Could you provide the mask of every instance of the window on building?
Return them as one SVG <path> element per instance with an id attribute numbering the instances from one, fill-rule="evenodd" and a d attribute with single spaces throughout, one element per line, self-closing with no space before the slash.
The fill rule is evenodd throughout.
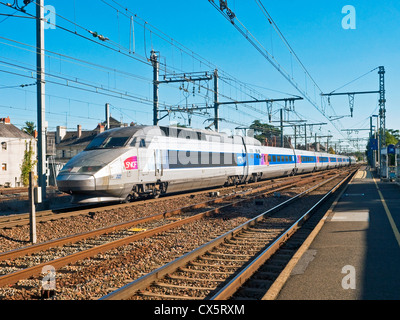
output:
<path id="1" fill-rule="evenodd" d="M 7 142 L 2 142 L 1 144 L 2 150 L 7 150 Z"/>
<path id="2" fill-rule="evenodd" d="M 2 171 L 7 171 L 7 164 L 6 163 L 2 163 Z"/>

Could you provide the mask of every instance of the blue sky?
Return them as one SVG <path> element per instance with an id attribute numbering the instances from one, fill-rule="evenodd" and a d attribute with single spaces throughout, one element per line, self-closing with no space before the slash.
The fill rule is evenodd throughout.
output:
<path id="1" fill-rule="evenodd" d="M 104 117 L 104 104 L 111 103 L 112 116 L 125 123 L 152 124 L 152 68 L 148 61 L 151 48 L 160 52 L 162 65 L 159 73 L 176 72 L 212 71 L 216 66 L 221 72 L 220 90 L 222 99 L 249 100 L 249 97 L 261 98 L 281 98 L 300 94 L 207 0 L 189 1 L 178 0 L 172 1 L 95 0 L 73 1 L 48 0 L 44 4 L 55 6 L 57 28 L 46 30 L 46 70 L 49 74 L 46 90 L 46 117 L 50 131 L 59 125 L 65 125 L 72 130 L 80 123 L 85 130 L 92 130 Z M 387 128 L 400 129 L 398 77 L 399 71 L 400 4 L 395 0 L 375 1 L 366 0 L 298 1 L 291 0 L 262 2 L 301 61 L 323 92 L 330 92 L 365 74 L 362 78 L 338 91 L 357 91 L 378 90 L 378 71 L 368 72 L 383 65 L 386 70 Z M 35 20 L 27 19 L 0 16 L 0 69 L 7 72 L 0 72 L 0 115 L 9 116 L 14 124 L 20 127 L 28 120 L 36 122 L 36 90 L 34 86 L 19 88 L 1 88 L 35 83 L 28 69 L 35 68 Z M 297 83 L 317 102 L 321 102 L 318 91 L 304 73 L 272 28 L 254 0 L 228 0 L 228 5 L 240 21 L 275 58 L 284 69 L 290 72 Z M 212 105 L 212 83 L 203 82 L 199 86 L 185 85 L 185 92 L 180 85 L 160 85 L 161 106 Z M 266 104 L 255 104 L 243 106 L 221 106 L 221 129 L 232 129 L 239 125 L 249 125 L 255 118 L 267 123 Z M 354 117 L 341 118 L 340 128 L 369 129 L 369 116 L 378 112 L 378 95 L 355 96 Z M 307 100 L 295 103 L 295 110 L 309 123 L 328 122 Z M 356 30 L 342 29 L 342 7 L 352 5 L 356 10 Z M 349 115 L 348 96 L 331 98 L 330 114 Z M 332 134 L 335 140 L 344 139 L 348 134 L 329 126 L 314 127 L 314 132 L 321 135 Z M 209 114 L 191 115 L 191 126 L 204 129 L 213 115 L 211 109 Z M 166 117 L 161 123 L 190 123 L 186 113 L 175 113 Z M 87 30 L 95 31 L 109 38 L 105 43 L 94 38 Z M 273 104 L 273 120 L 278 120 L 278 111 L 283 105 Z M 16 11 L 0 4 L 0 13 L 9 14 Z M 350 138 L 367 137 L 369 131 L 361 131 Z M 135 49 L 135 54 L 122 54 L 118 50 Z M 26 8 L 28 13 L 35 14 L 33 3 Z M 130 26 L 130 18 L 134 13 L 134 33 Z M 292 113 L 287 116 L 292 120 L 298 117 Z M 75 31 L 88 39 L 75 35 Z M 26 76 L 13 76 L 10 72 Z"/>

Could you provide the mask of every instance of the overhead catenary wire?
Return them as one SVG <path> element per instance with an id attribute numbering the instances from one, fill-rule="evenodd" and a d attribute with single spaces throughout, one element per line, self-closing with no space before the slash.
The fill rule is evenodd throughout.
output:
<path id="1" fill-rule="evenodd" d="M 342 136 L 345 138 L 339 127 L 343 127 L 340 121 L 338 125 L 330 119 L 329 115 L 326 111 L 326 101 L 325 103 L 325 107 L 322 96 L 320 105 L 310 97 L 306 91 L 295 81 L 285 69 L 276 59 L 257 39 L 245 26 L 238 18 L 235 14 L 224 9 L 215 3 L 214 0 L 209 0 L 209 3 L 213 5 L 243 36 L 285 79 L 316 109 L 324 116 L 337 131 Z M 273 20 L 269 20 L 271 24 L 275 27 L 282 40 L 286 45 L 293 56 L 294 51 Z M 295 57 L 304 68 L 306 74 L 309 74 L 300 60 L 296 55 Z M 318 87 L 321 93 L 323 92 L 311 76 L 310 76 L 316 87 Z M 333 115 L 336 115 L 336 111 L 332 108 Z M 263 6 L 261 1 L 257 0 L 259 4 Z M 269 15 L 265 10 L 264 15 Z"/>
<path id="2" fill-rule="evenodd" d="M 74 23 L 74 25 L 78 26 L 87 31 L 90 29 L 88 29 L 83 27 L 78 25 L 79 24 Z M 63 18 L 67 21 L 71 22 L 72 23 L 69 19 L 65 18 L 58 14 L 57 15 Z M 190 53 L 193 58 L 195 55 L 195 54 L 192 50 Z M 71 30 L 67 30 L 66 28 L 61 28 L 64 30 L 71 32 Z M 60 27 L 58 24 L 57 27 Z M 206 89 L 210 90 L 209 88 Z M 147 23 L 148 22 L 144 23 L 147 24 Z M 174 42 L 177 43 L 177 41 Z M 87 38 L 86 36 L 85 38 Z M 69 58 L 71 58 L 70 56 Z M 203 62 L 204 64 L 204 61 Z"/>
<path id="3" fill-rule="evenodd" d="M 127 16 L 130 20 L 133 16 L 135 19 L 135 23 L 141 23 L 143 27 L 148 29 L 152 36 L 156 36 L 171 44 L 172 47 L 178 48 L 181 53 L 190 56 L 193 61 L 195 60 L 209 68 L 216 68 L 216 66 L 207 60 L 201 57 L 197 54 L 179 43 L 179 42 L 148 23 L 143 23 L 144 20 L 132 13 L 129 9 L 123 10 L 117 8 L 117 13 L 122 15 L 127 12 Z M 128 56 L 132 56 L 130 48 L 126 48 L 115 42 L 111 39 L 108 45 L 95 39 L 93 39 L 78 32 L 78 30 L 86 32 L 90 32 L 90 28 L 84 27 L 76 22 L 76 15 L 74 12 L 74 21 L 64 17 L 58 13 L 54 13 L 65 21 L 73 25 L 72 29 L 65 26 L 55 25 L 56 27 L 68 32 L 83 39 L 88 40 L 104 47 L 118 53 L 121 53 Z M 168 65 L 168 69 L 165 59 L 164 61 L 165 71 L 171 72 L 184 71 L 182 64 L 180 68 Z M 139 60 L 147 65 L 150 65 L 145 57 L 141 56 L 135 53 L 136 60 Z M 97 94 L 105 94 L 97 92 L 97 89 L 103 90 L 103 86 L 93 86 L 89 92 Z M 243 107 L 267 116 L 267 113 L 246 105 Z M 220 97 L 223 98 L 233 100 L 238 100 L 226 94 L 220 92 Z M 213 89 L 201 84 L 201 88 L 208 92 L 213 92 Z M 218 68 L 222 78 L 225 76 L 227 77 L 234 78 Z M 74 86 L 58 83 L 56 84 L 67 86 L 71 88 L 83 90 L 85 88 L 74 88 L 77 86 Z M 143 104 L 149 104 L 150 99 L 144 99 Z M 249 96 L 253 96 L 251 92 L 247 92 L 246 90 L 242 91 Z M 121 6 L 116 0 L 111 2 L 121 7 Z M 97 65 L 96 68 L 98 67 L 105 70 L 104 66 Z M 85 86 L 86 82 L 75 84 Z M 204 99 L 210 98 L 206 95 L 202 95 Z M 150 82 L 151 80 L 145 78 L 144 81 Z M 79 63 L 82 63 L 86 65 L 87 61 L 83 63 L 82 59 Z M 110 1 L 101 1 L 104 3 L 110 3 Z M 115 98 L 115 91 L 111 96 Z M 63 57 L 53 52 L 52 54 Z M 67 81 L 63 77 L 60 78 L 64 81 Z M 107 69 L 111 72 L 116 70 Z M 68 59 L 75 59 L 72 57 L 68 57 Z M 235 108 L 228 107 L 232 110 Z M 77 63 L 79 59 L 74 61 Z M 165 107 L 169 107 L 166 103 Z M 131 94 L 135 96 L 138 94 Z M 36 49 L 34 46 L 31 47 Z M 198 94 L 199 98 L 201 95 Z M 147 50 L 145 52 L 147 55 Z M 128 101 L 132 100 L 126 99 Z"/>

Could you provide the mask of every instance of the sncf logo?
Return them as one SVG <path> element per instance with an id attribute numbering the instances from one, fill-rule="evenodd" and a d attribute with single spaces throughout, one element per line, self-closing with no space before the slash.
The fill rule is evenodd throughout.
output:
<path id="1" fill-rule="evenodd" d="M 128 170 L 137 170 L 138 168 L 137 160 L 137 156 L 134 156 L 129 158 L 124 161 L 125 169 Z"/>

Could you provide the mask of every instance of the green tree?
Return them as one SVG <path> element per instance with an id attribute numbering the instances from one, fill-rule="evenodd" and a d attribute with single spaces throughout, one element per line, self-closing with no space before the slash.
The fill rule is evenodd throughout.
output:
<path id="1" fill-rule="evenodd" d="M 330 154 L 336 154 L 334 149 L 332 148 L 334 147 L 329 147 L 328 152 Z"/>
<path id="2" fill-rule="evenodd" d="M 22 128 L 22 132 L 23 131 L 28 134 L 32 136 L 36 135 L 35 134 L 35 130 L 36 126 L 35 126 L 34 122 L 30 121 L 26 121 L 25 124 L 26 125 Z"/>
<path id="3" fill-rule="evenodd" d="M 32 141 L 28 141 L 30 143 L 26 142 L 26 147 L 24 152 L 24 156 L 22 164 L 20 167 L 21 171 L 21 180 L 24 186 L 29 186 L 29 174 L 33 169 L 36 164 L 37 161 L 33 160 L 34 151 L 32 149 Z"/>
<path id="4" fill-rule="evenodd" d="M 400 135 L 399 130 L 387 129 L 385 133 L 386 141 L 386 145 L 394 144 L 394 145 L 398 143 L 400 139 Z"/>
<path id="5" fill-rule="evenodd" d="M 250 127 L 250 129 L 254 129 L 254 138 L 258 140 L 262 143 L 265 143 L 266 138 L 270 139 L 272 135 L 273 136 L 279 136 L 281 132 L 280 129 L 268 124 L 260 122 L 259 120 L 254 120 Z"/>

